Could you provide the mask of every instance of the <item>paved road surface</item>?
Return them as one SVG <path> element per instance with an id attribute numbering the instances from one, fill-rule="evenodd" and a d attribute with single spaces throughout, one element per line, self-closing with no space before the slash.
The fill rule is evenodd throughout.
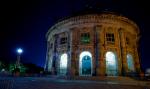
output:
<path id="1" fill-rule="evenodd" d="M 0 89 L 146 89 L 150 89 L 150 87 L 148 88 L 148 86 L 134 85 L 125 85 L 119 84 L 115 82 L 96 81 L 82 80 L 67 80 L 63 79 L 49 78 L 43 77 L 45 78 L 24 77 L 26 78 L 19 77 L 21 78 L 17 77 L 19 78 L 0 78 Z"/>

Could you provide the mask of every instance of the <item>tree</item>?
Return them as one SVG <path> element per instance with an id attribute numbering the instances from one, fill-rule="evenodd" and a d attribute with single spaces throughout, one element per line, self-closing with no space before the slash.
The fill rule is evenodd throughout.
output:
<path id="1" fill-rule="evenodd" d="M 9 64 L 9 70 L 11 73 L 15 73 L 18 72 L 22 75 L 24 75 L 26 72 L 27 68 L 22 64 L 21 63 L 19 67 L 16 66 L 16 64 L 11 63 L 13 64 Z"/>
<path id="2" fill-rule="evenodd" d="M 1 61 L 0 62 L 0 71 L 3 69 L 5 69 L 6 71 L 7 67 L 7 66 L 5 62 Z"/>

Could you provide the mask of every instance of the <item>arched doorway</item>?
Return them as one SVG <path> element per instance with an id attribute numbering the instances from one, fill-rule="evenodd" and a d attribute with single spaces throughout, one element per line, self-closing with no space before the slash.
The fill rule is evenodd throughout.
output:
<path id="1" fill-rule="evenodd" d="M 127 54 L 127 61 L 128 69 L 130 72 L 134 72 L 135 68 L 134 67 L 134 63 L 133 58 L 131 54 Z"/>
<path id="2" fill-rule="evenodd" d="M 65 53 L 61 55 L 60 60 L 60 61 L 59 74 L 62 75 L 66 75 L 67 71 L 67 65 L 68 57 L 66 53 Z"/>
<path id="3" fill-rule="evenodd" d="M 80 54 L 79 67 L 79 72 L 80 76 L 91 76 L 92 74 L 92 54 L 90 53 L 91 52 L 85 51 Z"/>
<path id="4" fill-rule="evenodd" d="M 118 74 L 118 68 L 116 56 L 114 52 L 110 52 L 110 51 L 106 53 L 106 72 L 107 76 L 117 76 Z"/>

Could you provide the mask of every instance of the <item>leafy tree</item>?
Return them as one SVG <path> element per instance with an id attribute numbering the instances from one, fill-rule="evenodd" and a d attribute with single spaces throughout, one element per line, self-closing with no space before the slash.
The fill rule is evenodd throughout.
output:
<path id="1" fill-rule="evenodd" d="M 21 74 L 25 74 L 27 68 L 22 64 L 21 63 L 19 67 L 18 68 L 16 64 L 9 64 L 9 70 L 11 73 L 20 72 Z"/>
<path id="2" fill-rule="evenodd" d="M 0 72 L 3 68 L 4 69 L 6 70 L 7 68 L 6 63 L 1 61 L 0 62 Z"/>

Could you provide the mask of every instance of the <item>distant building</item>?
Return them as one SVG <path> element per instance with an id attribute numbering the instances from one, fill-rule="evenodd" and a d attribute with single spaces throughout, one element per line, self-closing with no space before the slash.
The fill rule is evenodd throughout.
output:
<path id="1" fill-rule="evenodd" d="M 46 35 L 47 39 L 47 54 L 45 66 L 45 71 L 47 71 L 53 74 L 67 76 L 67 75 L 76 76 L 120 76 L 124 75 L 125 76 L 127 75 L 140 74 L 141 68 L 140 70 L 140 65 L 138 49 L 139 45 L 138 46 L 139 36 L 139 29 L 137 25 L 132 21 L 125 17 L 114 13 L 108 12 L 102 12 L 104 13 L 94 14 L 87 14 L 75 16 L 62 20 L 54 25 L 50 28 Z"/>

